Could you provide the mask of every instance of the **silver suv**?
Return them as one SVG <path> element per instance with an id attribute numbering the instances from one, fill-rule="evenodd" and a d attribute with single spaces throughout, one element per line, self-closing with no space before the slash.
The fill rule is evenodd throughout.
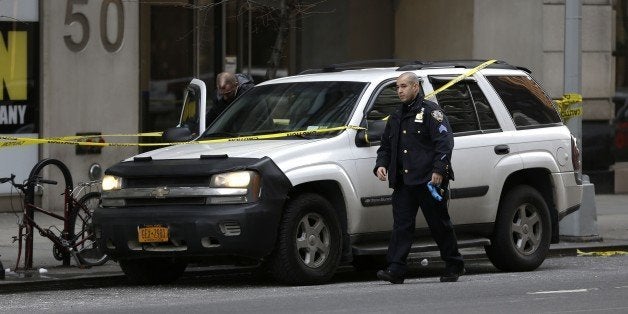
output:
<path id="1" fill-rule="evenodd" d="M 391 189 L 372 174 L 380 138 L 388 115 L 400 105 L 395 89 L 395 79 L 404 71 L 414 71 L 422 80 L 422 87 L 427 94 L 481 63 L 477 61 L 416 63 L 400 67 L 352 69 L 330 67 L 320 71 L 268 81 L 258 85 L 237 100 L 193 142 L 150 151 L 121 162 L 108 169 L 103 184 L 102 206 L 94 215 L 101 247 L 113 258 L 119 261 L 123 271 L 134 281 L 146 283 L 165 282 L 177 279 L 188 263 L 261 264 L 281 282 L 293 284 L 321 283 L 329 280 L 340 264 L 352 262 L 357 268 L 369 268 L 385 253 L 392 224 Z M 575 142 L 555 109 L 552 101 L 526 70 L 501 62 L 497 62 L 437 94 L 434 99 L 447 114 L 455 136 L 452 164 L 457 178 L 451 183 L 450 210 L 461 248 L 482 246 L 495 267 L 507 271 L 526 271 L 536 269 L 546 257 L 550 244 L 559 241 L 559 220 L 580 207 L 582 187 L 577 171 L 580 161 Z M 199 112 L 205 112 L 205 85 L 194 79 L 188 88 L 180 126 L 165 133 L 167 140 L 196 137 L 190 129 L 205 124 Z M 416 242 L 412 249 L 413 253 L 437 250 L 423 217 L 418 215 L 416 225 Z"/>

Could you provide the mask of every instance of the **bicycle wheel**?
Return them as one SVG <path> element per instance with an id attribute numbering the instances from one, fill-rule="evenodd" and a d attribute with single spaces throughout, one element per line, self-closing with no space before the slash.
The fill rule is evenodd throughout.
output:
<path id="1" fill-rule="evenodd" d="M 76 204 L 72 214 L 70 216 L 70 223 L 74 241 L 73 247 L 81 264 L 92 266 L 98 266 L 103 264 L 110 258 L 100 248 L 94 232 L 92 220 L 93 212 L 99 205 L 101 196 L 100 192 L 90 192 L 80 198 Z"/>

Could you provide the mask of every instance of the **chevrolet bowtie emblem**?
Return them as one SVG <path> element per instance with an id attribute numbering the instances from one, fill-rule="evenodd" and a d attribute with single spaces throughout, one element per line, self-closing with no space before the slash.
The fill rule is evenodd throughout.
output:
<path id="1" fill-rule="evenodd" d="M 157 187 L 159 188 L 155 188 L 151 193 L 151 197 L 152 196 L 159 199 L 164 198 L 170 193 L 170 191 L 168 187 Z"/>

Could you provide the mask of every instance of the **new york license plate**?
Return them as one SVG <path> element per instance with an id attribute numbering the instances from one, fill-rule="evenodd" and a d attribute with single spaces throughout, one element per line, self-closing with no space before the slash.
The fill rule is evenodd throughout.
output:
<path id="1" fill-rule="evenodd" d="M 138 226 L 138 241 L 141 243 L 167 242 L 169 239 L 169 231 L 168 227 L 160 225 L 147 225 L 145 226 Z"/>

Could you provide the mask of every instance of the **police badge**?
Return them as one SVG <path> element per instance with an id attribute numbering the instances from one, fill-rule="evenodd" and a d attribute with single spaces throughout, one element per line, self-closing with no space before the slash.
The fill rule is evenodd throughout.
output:
<path id="1" fill-rule="evenodd" d="M 441 110 L 433 110 L 431 114 L 433 118 L 439 122 L 443 122 L 442 121 L 444 117 L 443 114 Z"/>
<path id="2" fill-rule="evenodd" d="M 424 108 L 421 108 L 421 110 L 415 117 L 415 118 L 414 122 L 421 123 L 423 123 Z"/>

